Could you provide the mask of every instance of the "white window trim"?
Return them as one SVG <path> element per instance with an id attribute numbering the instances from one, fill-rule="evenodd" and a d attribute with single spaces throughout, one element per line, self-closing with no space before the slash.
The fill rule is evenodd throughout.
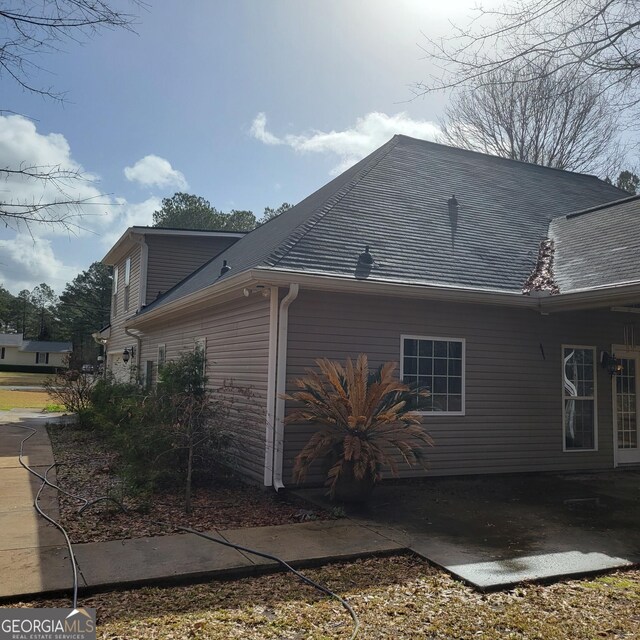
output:
<path id="1" fill-rule="evenodd" d="M 561 344 L 561 363 L 562 413 L 562 450 L 566 453 L 575 453 L 598 452 L 598 414 L 597 391 L 597 375 L 598 371 L 597 352 L 597 347 L 590 345 Z M 584 400 L 593 400 L 594 405 L 593 409 L 594 415 L 594 447 L 589 449 L 575 448 L 567 448 L 566 443 L 566 414 L 565 399 Z M 581 396 L 574 397 L 565 395 L 564 380 L 564 353 L 565 349 L 572 349 L 591 350 L 593 353 L 593 380 L 594 386 L 593 393 L 593 397 Z"/>
<path id="2" fill-rule="evenodd" d="M 113 275 L 113 286 L 112 295 L 114 295 L 115 296 L 118 292 L 119 266 L 115 266 L 114 268 Z"/>
<path id="3" fill-rule="evenodd" d="M 124 285 L 125 287 L 129 286 L 130 282 L 131 266 L 131 257 L 127 257 L 125 262 L 124 281 Z"/>
<path id="4" fill-rule="evenodd" d="M 400 339 L 400 379 L 404 380 L 404 343 L 405 339 L 439 341 L 458 342 L 462 344 L 462 374 L 461 379 L 462 383 L 461 398 L 461 411 L 457 412 L 447 411 L 416 411 L 415 413 L 424 416 L 443 417 L 466 416 L 466 339 L 457 337 L 428 336 L 401 334 Z"/>
<path id="5" fill-rule="evenodd" d="M 157 345 L 157 358 L 158 366 L 160 366 L 166 363 L 166 344 L 162 343 Z M 164 358 L 161 359 L 161 349 L 165 350 L 164 351 Z"/>

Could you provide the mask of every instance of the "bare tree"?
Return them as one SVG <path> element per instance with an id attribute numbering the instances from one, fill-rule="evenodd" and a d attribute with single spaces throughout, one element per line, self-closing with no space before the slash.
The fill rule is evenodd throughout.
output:
<path id="1" fill-rule="evenodd" d="M 494 72 L 513 65 L 525 70 L 531 62 L 542 62 L 539 67 L 540 77 L 559 74 L 569 70 L 597 80 L 602 90 L 623 107 L 635 105 L 640 101 L 638 90 L 638 75 L 640 68 L 640 0 L 514 0 L 498 9 L 478 9 L 474 20 L 466 26 L 455 25 L 453 35 L 437 40 L 430 40 L 426 50 L 443 72 L 439 78 L 435 76 L 416 86 L 419 92 L 468 85 L 488 84 Z M 543 63 L 551 57 L 556 61 L 551 69 Z"/>
<path id="2" fill-rule="evenodd" d="M 31 78 L 41 69 L 39 62 L 41 55 L 56 52 L 65 41 L 80 41 L 104 29 L 132 27 L 134 15 L 119 10 L 106 0 L 4 0 L 0 9 L 0 80 L 12 80 L 25 90 L 43 97 L 62 101 L 62 94 L 49 87 L 38 86 Z M 5 166 L 0 158 L 0 178 L 8 187 L 0 190 L 0 221 L 17 229 L 21 225 L 28 227 L 32 224 L 48 224 L 71 229 L 78 226 L 77 218 L 85 213 L 85 206 L 91 204 L 102 204 L 92 197 L 87 198 L 79 197 L 73 185 L 88 178 L 79 171 L 56 165 L 38 165 L 27 160 L 18 166 Z M 23 184 L 35 185 L 42 190 L 42 196 L 18 197 L 13 193 L 16 184 Z M 136 0 L 129 0 L 129 5 L 140 5 Z M 0 115 L 14 113 L 0 109 Z M 51 197 L 51 186 L 56 195 Z"/>
<path id="3" fill-rule="evenodd" d="M 578 72 L 569 69 L 555 70 L 555 63 L 548 61 L 542 66 L 538 63 L 529 62 L 526 66 L 511 64 L 493 71 L 473 86 L 454 95 L 446 112 L 446 119 L 442 126 L 445 141 L 455 146 L 489 153 L 504 157 L 567 170 L 608 174 L 618 162 L 617 121 L 596 81 L 583 79 Z"/>

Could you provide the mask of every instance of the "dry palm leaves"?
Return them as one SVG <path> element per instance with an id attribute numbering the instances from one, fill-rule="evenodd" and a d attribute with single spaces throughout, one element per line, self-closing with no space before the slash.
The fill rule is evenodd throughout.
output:
<path id="1" fill-rule="evenodd" d="M 305 422 L 317 424 L 319 428 L 295 459 L 294 478 L 297 483 L 304 479 L 311 464 L 316 460 L 334 457 L 333 464 L 328 474 L 327 485 L 333 498 L 338 480 L 349 472 L 359 481 L 369 474 L 379 481 L 381 469 L 388 466 L 394 476 L 398 473 L 397 456 L 410 466 L 422 463 L 422 447 L 434 445 L 432 440 L 422 427 L 420 414 L 408 408 L 412 390 L 395 376 L 396 363 L 387 362 L 374 372 L 370 372 L 366 355 L 360 354 L 355 363 L 349 358 L 344 367 L 338 362 L 322 359 L 315 361 L 321 373 L 308 369 L 307 375 L 295 381 L 298 391 L 284 397 L 304 405 L 287 417 L 287 423 Z"/>

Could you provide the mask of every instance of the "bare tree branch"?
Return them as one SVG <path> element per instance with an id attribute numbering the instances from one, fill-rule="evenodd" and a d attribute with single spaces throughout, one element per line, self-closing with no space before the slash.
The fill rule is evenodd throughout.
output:
<path id="1" fill-rule="evenodd" d="M 506 68 L 524 71 L 532 63 L 539 63 L 538 79 L 568 71 L 596 80 L 618 106 L 631 107 L 639 104 L 638 77 L 640 66 L 640 0 L 516 0 L 496 10 L 478 9 L 474 20 L 467 26 L 455 26 L 453 35 L 439 40 L 429 39 L 425 51 L 442 73 L 417 84 L 414 89 L 417 95 L 436 90 L 458 87 L 481 86 L 490 83 L 492 74 Z M 545 63 L 552 56 L 555 65 L 550 69 Z"/>
<path id="2" fill-rule="evenodd" d="M 556 71 L 554 62 L 548 60 L 543 67 L 537 63 L 530 63 L 525 67 L 514 64 L 497 69 L 473 86 L 454 95 L 446 113 L 446 122 L 442 124 L 444 141 L 456 146 L 556 168 L 581 172 L 596 172 L 603 176 L 608 175 L 620 165 L 617 121 L 599 85 L 567 69 Z"/>

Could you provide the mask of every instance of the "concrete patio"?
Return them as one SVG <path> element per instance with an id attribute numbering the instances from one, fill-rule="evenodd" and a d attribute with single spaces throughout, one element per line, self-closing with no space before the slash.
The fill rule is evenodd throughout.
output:
<path id="1" fill-rule="evenodd" d="M 640 562 L 640 471 L 621 471 L 586 474 L 511 475 L 456 478 L 435 478 L 416 482 L 388 483 L 376 487 L 369 505 L 363 508 L 346 507 L 351 519 L 399 543 L 477 588 L 487 590 L 509 587 L 523 581 L 560 579 L 631 566 Z M 327 504 L 323 489 L 301 490 L 299 494 L 320 504 Z"/>

